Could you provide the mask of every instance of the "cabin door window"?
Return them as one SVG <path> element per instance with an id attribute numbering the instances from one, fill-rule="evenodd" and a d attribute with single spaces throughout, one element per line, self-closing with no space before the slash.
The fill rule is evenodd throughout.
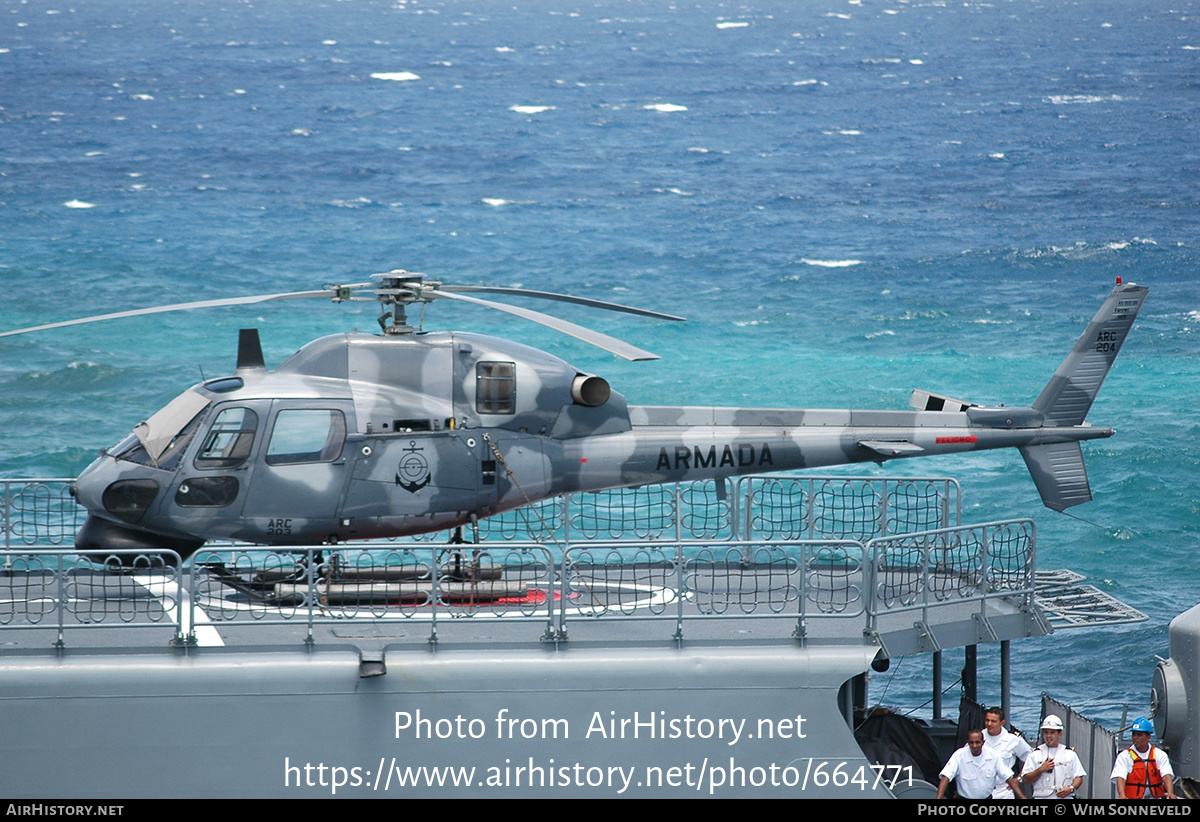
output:
<path id="1" fill-rule="evenodd" d="M 341 455 L 346 435 L 345 415 L 339 410 L 309 409 L 296 409 L 278 411 L 268 446 L 265 462 L 269 465 L 285 465 L 303 463 L 331 462 Z"/>

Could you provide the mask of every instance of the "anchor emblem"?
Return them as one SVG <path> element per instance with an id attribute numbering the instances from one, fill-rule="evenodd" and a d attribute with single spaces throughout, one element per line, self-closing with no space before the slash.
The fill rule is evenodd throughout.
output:
<path id="1" fill-rule="evenodd" d="M 395 478 L 395 483 L 402 488 L 411 493 L 415 493 L 430 483 L 431 475 L 428 463 L 425 457 L 422 453 L 423 449 L 418 448 L 415 440 L 410 442 L 410 446 L 405 449 L 405 455 L 401 458 Z"/>

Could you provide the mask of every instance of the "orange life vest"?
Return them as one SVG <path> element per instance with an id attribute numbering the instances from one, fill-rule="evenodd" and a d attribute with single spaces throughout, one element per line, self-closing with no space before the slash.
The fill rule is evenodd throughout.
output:
<path id="1" fill-rule="evenodd" d="M 1132 769 L 1126 779 L 1125 786 L 1125 797 L 1131 799 L 1147 797 L 1162 798 L 1165 794 L 1165 787 L 1154 756 L 1155 750 L 1151 745 L 1146 758 L 1141 758 L 1135 748 L 1131 746 L 1128 750 L 1133 762 Z"/>

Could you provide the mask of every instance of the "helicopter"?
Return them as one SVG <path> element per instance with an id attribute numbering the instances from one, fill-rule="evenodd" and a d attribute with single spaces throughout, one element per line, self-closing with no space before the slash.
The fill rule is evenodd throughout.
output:
<path id="1" fill-rule="evenodd" d="M 471 295 L 485 293 L 561 301 L 671 321 L 684 318 L 598 300 L 517 288 L 451 285 L 400 269 L 373 276 L 372 281 L 313 290 L 143 308 L 0 333 L 0 337 L 90 322 L 179 310 L 286 300 L 379 301 L 381 334 L 346 332 L 311 341 L 274 369 L 266 368 L 257 329 L 241 330 L 235 372 L 192 386 L 101 455 L 73 482 L 72 495 L 89 513 L 75 541 L 81 551 L 172 549 L 186 559 L 208 540 L 237 540 L 275 546 L 320 544 L 411 535 L 455 528 L 561 494 L 866 462 L 1014 447 L 1020 451 L 1045 506 L 1059 512 L 1092 499 L 1080 442 L 1113 436 L 1115 430 L 1086 424 L 1085 418 L 1147 295 L 1149 288 L 1118 282 L 1031 407 L 988 407 L 914 390 L 911 411 L 632 406 L 603 377 L 579 371 L 562 359 L 523 344 L 477 333 L 421 330 L 408 324 L 407 308 L 446 299 L 486 306 L 541 323 L 630 360 L 657 359 L 656 355 L 604 334 L 545 314 Z"/>

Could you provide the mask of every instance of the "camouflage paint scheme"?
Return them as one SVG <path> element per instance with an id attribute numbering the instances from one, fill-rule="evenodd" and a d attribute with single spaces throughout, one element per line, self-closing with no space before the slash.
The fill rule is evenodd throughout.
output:
<path id="1" fill-rule="evenodd" d="M 443 332 L 397 335 L 340 334 L 315 340 L 272 371 L 260 365 L 239 368 L 235 377 L 208 381 L 189 389 L 208 402 L 177 438 L 171 467 L 129 457 L 130 448 L 103 455 L 77 479 L 75 494 L 91 515 L 76 544 L 87 550 L 123 547 L 172 547 L 187 554 L 208 539 L 236 539 L 269 544 L 304 544 L 406 535 L 449 528 L 562 493 L 702 479 L 1008 447 L 1020 448 L 1045 504 L 1058 511 L 1091 499 L 1079 442 L 1113 435 L 1113 429 L 1091 427 L 1083 421 L 1149 290 L 1119 283 L 1032 407 L 986 408 L 919 393 L 926 410 L 880 411 L 631 406 L 614 390 L 601 404 L 585 404 L 572 390 L 583 375 L 561 359 L 518 343 L 471 333 Z M 345 419 L 345 436 L 339 443 L 332 432 L 320 453 L 280 455 L 269 450 L 279 413 L 308 410 Z M 222 409 L 250 408 L 258 422 L 239 462 L 213 467 L 200 456 L 216 442 L 210 429 Z M 512 365 L 499 412 L 478 389 L 486 380 L 479 363 Z M 133 508 L 120 506 L 122 488 L 141 492 Z M 209 498 L 187 494 L 211 486 Z"/>

